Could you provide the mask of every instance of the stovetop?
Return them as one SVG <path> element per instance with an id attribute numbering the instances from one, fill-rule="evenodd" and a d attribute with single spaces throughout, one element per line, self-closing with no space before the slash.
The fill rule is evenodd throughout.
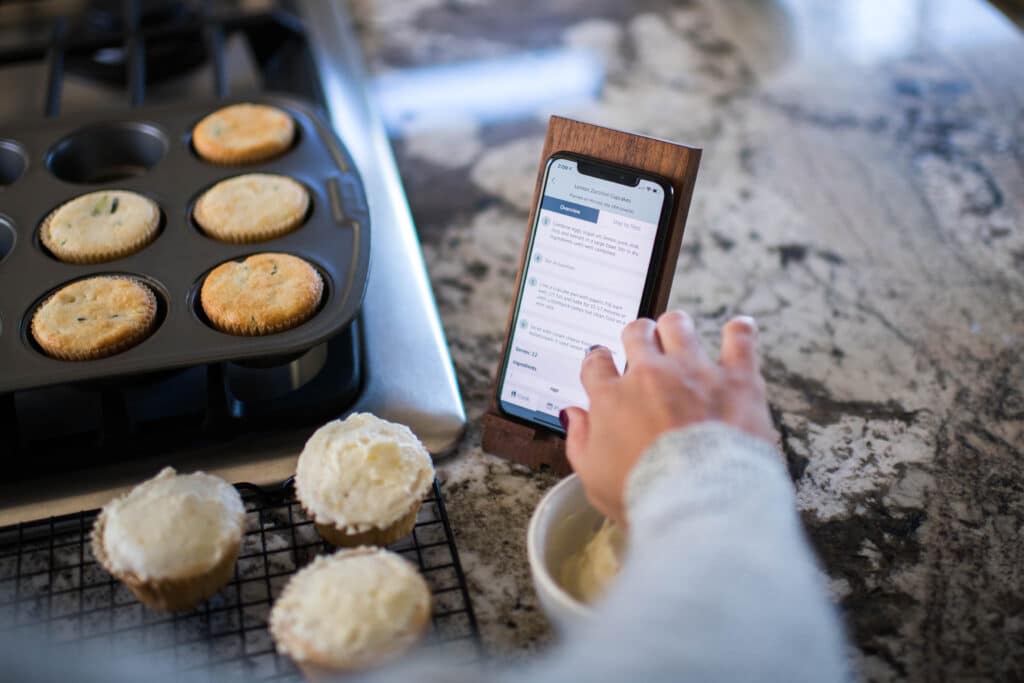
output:
<path id="1" fill-rule="evenodd" d="M 5 480 L 0 486 L 0 525 L 93 507 L 165 465 L 215 472 L 232 481 L 268 484 L 290 477 L 301 445 L 317 424 L 350 411 L 368 411 L 409 425 L 436 455 L 446 453 L 460 438 L 466 420 L 407 204 L 382 123 L 364 88 L 361 55 L 343 4 L 317 1 L 275 2 L 256 0 L 186 2 L 163 0 L 16 3 L 0 6 L 0 86 L 19 97 L 0 98 L 0 139 L 3 123 L 208 97 L 239 97 L 262 91 L 286 92 L 320 105 L 361 172 L 370 207 L 372 243 L 370 275 L 361 315 L 346 331 L 302 356 L 264 365 L 223 363 L 160 376 L 0 395 L 0 451 L 5 457 Z M 0 190 L 0 212 L 17 194 Z M 0 264 L 0 286 L 17 286 L 6 281 Z"/>

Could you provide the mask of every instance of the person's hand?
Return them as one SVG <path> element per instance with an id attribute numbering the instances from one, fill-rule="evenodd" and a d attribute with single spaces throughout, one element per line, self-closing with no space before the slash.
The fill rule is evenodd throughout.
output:
<path id="1" fill-rule="evenodd" d="M 691 317 L 681 310 L 664 313 L 656 322 L 642 318 L 627 325 L 622 334 L 627 361 L 626 371 L 620 377 L 609 350 L 603 347 L 592 348 L 582 362 L 581 379 L 590 401 L 589 411 L 576 407 L 564 409 L 559 416 L 567 430 L 566 453 L 573 468 L 580 477 L 592 505 L 619 524 L 625 523 L 623 495 L 627 476 L 644 451 L 664 432 L 708 420 L 719 420 L 774 444 L 777 437 L 768 409 L 757 354 L 757 327 L 752 317 L 735 317 L 723 327 L 719 363 L 712 362 L 701 348 Z"/>

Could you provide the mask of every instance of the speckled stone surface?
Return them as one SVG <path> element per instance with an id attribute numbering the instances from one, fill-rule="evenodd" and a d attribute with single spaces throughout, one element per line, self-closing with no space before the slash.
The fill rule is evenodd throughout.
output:
<path id="1" fill-rule="evenodd" d="M 524 545 L 528 515 L 553 478 L 520 470 L 481 452 L 479 424 L 495 368 L 548 113 L 556 113 L 699 145 L 705 150 L 671 302 L 692 311 L 709 348 L 716 346 L 719 326 L 734 313 L 758 317 L 773 411 L 797 488 L 799 508 L 848 622 L 861 674 L 872 680 L 1008 680 L 1024 675 L 1024 143 L 1024 39 L 1007 21 L 979 0 L 788 2 L 737 0 L 730 2 L 405 0 L 355 3 L 361 34 L 376 73 L 564 47 L 588 49 L 605 71 L 596 97 L 544 106 L 525 116 L 485 122 L 454 106 L 441 116 L 407 119 L 395 139 L 396 150 L 469 414 L 470 428 L 457 454 L 441 466 L 441 475 L 486 643 L 496 652 L 528 653 L 552 640 L 530 585 Z M 481 96 L 517 99 L 481 86 Z"/>

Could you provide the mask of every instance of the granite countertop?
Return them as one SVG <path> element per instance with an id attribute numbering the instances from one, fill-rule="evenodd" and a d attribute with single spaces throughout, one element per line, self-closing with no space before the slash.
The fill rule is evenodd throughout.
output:
<path id="1" fill-rule="evenodd" d="M 837 2 L 743 0 L 731 2 L 422 0 L 355 2 L 362 39 L 376 73 L 512 56 L 527 50 L 578 47 L 597 57 L 605 74 L 597 97 L 538 105 L 524 115 L 486 119 L 453 104 L 434 116 L 409 117 L 394 142 L 471 422 L 466 438 L 440 471 L 486 644 L 495 652 L 527 653 L 553 640 L 530 585 L 524 545 L 526 524 L 534 505 L 554 480 L 480 452 L 480 421 L 495 370 L 548 113 L 557 113 L 702 146 L 705 151 L 670 303 L 693 312 L 708 348 L 715 348 L 721 323 L 736 312 L 756 315 L 763 329 L 763 354 L 772 407 L 798 494 L 799 509 L 847 620 L 861 671 L 870 680 L 1005 679 L 1024 671 L 1024 274 L 1024 43 L 1012 24 L 980 0 Z M 480 95 L 514 110 L 530 93 L 505 91 L 481 85 Z"/>

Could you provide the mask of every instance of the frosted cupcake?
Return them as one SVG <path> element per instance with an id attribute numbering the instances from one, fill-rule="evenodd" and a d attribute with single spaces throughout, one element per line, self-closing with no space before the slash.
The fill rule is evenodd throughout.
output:
<path id="1" fill-rule="evenodd" d="M 236 489 L 220 478 L 200 472 L 178 476 L 173 468 L 167 467 L 155 477 L 140 484 L 127 494 L 110 502 L 98 516 L 92 532 L 93 553 L 100 565 L 128 587 L 142 603 L 156 610 L 177 611 L 190 609 L 211 596 L 231 580 L 245 528 L 245 508 Z"/>
<path id="2" fill-rule="evenodd" d="M 434 470 L 430 454 L 408 427 L 383 420 L 371 414 L 357 413 L 342 421 L 333 421 L 317 430 L 308 441 L 298 460 L 295 482 L 296 495 L 324 539 L 338 546 L 387 545 L 411 533 L 419 509 L 433 482 Z"/>
<path id="3" fill-rule="evenodd" d="M 278 651 L 291 657 L 309 678 L 318 679 L 332 672 L 364 669 L 391 659 L 408 650 L 420 640 L 428 625 L 431 611 L 431 594 L 424 580 L 410 563 L 394 553 L 385 550 L 361 547 L 317 558 L 292 578 L 273 607 L 268 625 Z"/>

